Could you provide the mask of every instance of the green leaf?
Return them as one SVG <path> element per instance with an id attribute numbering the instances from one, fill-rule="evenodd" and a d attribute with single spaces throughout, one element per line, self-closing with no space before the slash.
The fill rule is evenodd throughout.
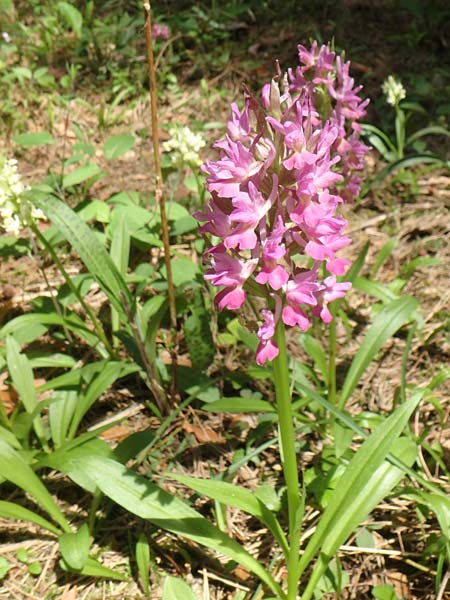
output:
<path id="1" fill-rule="evenodd" d="M 191 260 L 184 258 L 176 258 L 171 261 L 173 283 L 177 287 L 192 282 L 200 272 L 199 266 Z M 162 275 L 167 278 L 165 266 L 161 268 Z"/>
<path id="2" fill-rule="evenodd" d="M 144 592 L 147 596 L 150 594 L 150 582 L 149 578 L 150 562 L 150 549 L 146 534 L 140 533 L 136 545 L 136 549 L 135 553 L 136 557 L 136 562 L 141 579 Z"/>
<path id="3" fill-rule="evenodd" d="M 404 474 L 403 470 L 385 460 L 389 452 L 410 466 L 414 461 L 417 451 L 415 444 L 406 438 L 398 439 L 421 397 L 408 400 L 391 415 L 367 438 L 353 457 L 330 496 L 327 507 L 320 519 L 315 532 L 307 546 L 299 564 L 301 573 L 320 550 L 319 559 L 304 595 L 308 598 L 308 590 L 314 589 L 314 583 L 325 570 L 329 561 L 358 525 L 398 482 Z"/>
<path id="4" fill-rule="evenodd" d="M 320 341 L 316 339 L 313 335 L 307 334 L 300 334 L 300 341 L 306 353 L 313 359 L 315 367 L 321 374 L 324 382 L 328 382 L 329 375 L 328 373 L 329 369 L 327 356 Z"/>
<path id="5" fill-rule="evenodd" d="M 12 564 L 8 562 L 6 558 L 1 556 L 0 557 L 0 580 L 4 578 L 5 577 L 12 566 Z"/>
<path id="6" fill-rule="evenodd" d="M 100 396 L 104 392 L 118 379 L 125 376 L 138 371 L 139 367 L 134 364 L 129 364 L 122 361 L 110 361 L 105 364 L 101 370 L 93 377 L 84 393 L 79 395 L 74 411 L 72 420 L 68 434 L 69 439 L 75 437 L 79 424 L 86 413 L 89 409 Z"/>
<path id="7" fill-rule="evenodd" d="M 36 203 L 46 215 L 60 230 L 64 236 L 77 252 L 90 273 L 98 282 L 118 312 L 126 318 L 123 307 L 124 300 L 128 305 L 132 313 L 134 309 L 134 301 L 123 278 L 104 247 L 98 240 L 93 232 L 78 216 L 71 208 L 54 196 L 42 196 L 36 199 Z"/>
<path id="8" fill-rule="evenodd" d="M 391 256 L 393 251 L 398 243 L 398 239 L 392 238 L 385 243 L 379 251 L 373 264 L 370 271 L 370 276 L 373 281 L 378 271 L 384 262 Z"/>
<path id="9" fill-rule="evenodd" d="M 127 469 L 118 462 L 95 456 L 85 457 L 81 465 L 77 460 L 73 462 L 69 472 L 69 476 L 76 475 L 81 471 L 92 479 L 105 495 L 130 512 L 142 518 L 150 520 L 154 525 L 183 536 L 205 546 L 215 550 L 236 561 L 254 573 L 271 589 L 277 594 L 283 595 L 278 585 L 262 566 L 235 541 L 213 525 L 199 513 L 185 503 L 165 492 L 146 479 Z"/>
<path id="10" fill-rule="evenodd" d="M 125 134 L 111 135 L 104 143 L 103 148 L 104 155 L 107 160 L 111 160 L 119 158 L 125 154 L 134 146 L 135 140 L 134 135 Z"/>
<path id="11" fill-rule="evenodd" d="M 61 1 L 57 3 L 57 8 L 61 15 L 65 20 L 68 25 L 74 32 L 78 38 L 81 38 L 82 32 L 83 19 L 82 15 L 75 6 L 65 1 Z"/>
<path id="12" fill-rule="evenodd" d="M 129 577 L 125 575 L 119 573 L 115 570 L 108 568 L 100 564 L 95 558 L 89 557 L 85 565 L 78 573 L 85 576 L 92 577 L 101 577 L 121 581 L 128 581 Z M 61 558 L 60 563 L 61 568 L 66 571 L 71 571 L 69 565 Z"/>
<path id="13" fill-rule="evenodd" d="M 51 134 L 45 130 L 40 132 L 19 134 L 13 137 L 13 141 L 17 144 L 23 147 L 33 147 L 45 145 L 49 144 L 53 144 L 55 141 Z"/>
<path id="14" fill-rule="evenodd" d="M 59 448 L 66 440 L 71 421 L 78 401 L 78 390 L 57 390 L 53 393 L 49 407 L 49 424 L 52 438 L 55 448 Z"/>
<path id="15" fill-rule="evenodd" d="M 45 510 L 64 531 L 70 532 L 71 528 L 66 519 L 53 499 L 39 478 L 25 461 L 20 454 L 0 438 L 0 473 L 2 477 L 19 487 L 29 494 L 37 503 L 41 508 Z"/>
<path id="16" fill-rule="evenodd" d="M 214 412 L 244 413 L 263 412 L 267 412 L 276 413 L 276 408 L 268 402 L 254 398 L 244 398 L 239 396 L 237 397 L 223 398 L 219 400 L 205 403 L 202 408 L 207 411 Z"/>
<path id="17" fill-rule="evenodd" d="M 339 403 L 339 408 L 343 408 L 359 381 L 362 375 L 370 363 L 386 341 L 399 329 L 408 322 L 412 320 L 414 312 L 418 305 L 417 300 L 410 296 L 405 296 L 392 302 L 378 313 L 373 322 L 353 360 L 344 382 L 340 396 Z"/>
<path id="18" fill-rule="evenodd" d="M 86 564 L 89 557 L 90 539 L 88 526 L 85 522 L 76 533 L 64 533 L 59 538 L 59 546 L 62 557 L 66 564 L 74 571 L 80 571 Z"/>
<path id="19" fill-rule="evenodd" d="M 375 599 L 380 600 L 401 600 L 396 594 L 394 588 L 390 585 L 387 584 L 383 585 L 379 585 L 372 588 L 372 594 Z"/>
<path id="20" fill-rule="evenodd" d="M 30 574 L 36 576 L 40 575 L 42 571 L 42 566 L 38 561 L 34 561 L 30 563 L 29 563 L 27 567 Z"/>
<path id="21" fill-rule="evenodd" d="M 20 346 L 12 336 L 8 336 L 6 340 L 6 346 L 7 364 L 13 384 L 25 409 L 28 414 L 33 414 L 38 405 L 36 390 L 34 380 L 33 372 L 26 356 L 20 352 Z M 46 443 L 43 425 L 40 417 L 36 416 L 33 420 L 33 424 L 36 434 L 44 448 Z"/>
<path id="22" fill-rule="evenodd" d="M 188 586 L 186 582 L 180 579 L 171 576 L 167 576 L 165 580 L 163 591 L 163 596 L 162 600 L 198 600 L 197 596 L 193 593 L 192 589 Z"/>
<path id="23" fill-rule="evenodd" d="M 3 518 L 11 519 L 33 523 L 44 529 L 49 531 L 54 534 L 58 535 L 62 532 L 50 522 L 44 518 L 32 511 L 17 504 L 6 501 L 0 501 L 0 516 Z"/>
<path id="24" fill-rule="evenodd" d="M 388 286 L 380 282 L 376 281 L 372 281 L 364 277 L 356 277 L 353 281 L 352 287 L 357 290 L 367 293 L 373 297 L 378 299 L 385 303 L 389 303 L 398 298 L 397 294 L 391 290 Z"/>
<path id="25" fill-rule="evenodd" d="M 104 441 L 95 437 L 84 441 L 80 436 L 71 442 L 67 443 L 49 455 L 45 455 L 39 462 L 39 466 L 46 466 L 67 474 L 71 467 L 74 461 L 76 461 L 82 464 L 86 456 L 96 455 L 111 458 L 113 457 L 113 452 L 110 446 Z M 74 482 L 84 489 L 92 493 L 96 492 L 97 486 L 87 474 L 81 469 L 71 475 Z M 80 437 L 82 442 L 75 446 L 71 445 L 80 441 Z M 95 435 L 94 433 L 88 432 L 88 435 Z"/>
<path id="26" fill-rule="evenodd" d="M 66 188 L 74 186 L 84 182 L 103 173 L 99 166 L 94 163 L 89 163 L 85 165 L 77 168 L 63 177 L 63 181 L 62 184 L 64 188 Z"/>
<path id="27" fill-rule="evenodd" d="M 441 136 L 450 137 L 450 131 L 442 126 L 428 126 L 417 131 L 412 134 L 407 140 L 406 144 L 408 145 L 420 138 L 426 136 L 433 135 L 437 135 Z"/>
<path id="28" fill-rule="evenodd" d="M 275 516 L 253 493 L 246 489 L 224 481 L 216 480 L 209 480 L 175 474 L 171 474 L 170 477 L 184 484 L 203 496 L 204 495 L 217 501 L 222 504 L 237 508 L 253 516 L 258 519 L 270 529 L 285 552 L 288 551 L 287 541 Z"/>

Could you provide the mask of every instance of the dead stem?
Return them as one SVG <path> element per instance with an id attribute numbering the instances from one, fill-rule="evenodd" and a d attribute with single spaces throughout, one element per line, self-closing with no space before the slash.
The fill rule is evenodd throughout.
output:
<path id="1" fill-rule="evenodd" d="M 155 171 L 155 197 L 160 210 L 162 234 L 164 249 L 164 259 L 167 276 L 170 322 L 170 332 L 169 347 L 172 369 L 172 377 L 170 393 L 170 398 L 173 404 L 178 395 L 176 374 L 177 362 L 177 321 L 176 304 L 171 265 L 171 253 L 168 224 L 165 206 L 164 188 L 160 157 L 157 105 L 155 68 L 153 49 L 151 10 L 150 2 L 144 2 L 144 8 L 146 15 L 145 31 L 146 35 L 147 57 L 149 76 L 149 86 L 151 105 L 151 118 Z"/>

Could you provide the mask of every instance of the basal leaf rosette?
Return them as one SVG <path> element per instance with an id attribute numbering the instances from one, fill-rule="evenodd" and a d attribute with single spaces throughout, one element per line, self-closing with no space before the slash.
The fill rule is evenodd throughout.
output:
<path id="1" fill-rule="evenodd" d="M 339 256 L 339 251 L 352 241 L 344 233 L 347 222 L 339 213 L 340 205 L 357 197 L 367 147 L 359 141 L 360 126 L 358 121 L 365 113 L 366 100 L 362 101 L 349 73 L 349 62 L 345 62 L 327 47 L 314 44 L 309 50 L 299 45 L 299 67 L 283 72 L 263 87 L 260 100 L 246 92 L 243 110 L 233 103 L 225 138 L 214 143 L 219 155 L 217 160 L 207 160 L 203 166 L 210 198 L 204 210 L 195 214 L 210 245 L 203 255 L 207 268 L 205 277 L 212 285 L 223 287 L 214 299 L 218 308 L 235 310 L 242 307 L 249 293 L 265 297 L 265 306 L 260 310 L 259 343 L 255 359 L 260 365 L 277 357 L 278 349 L 274 341 L 275 327 L 279 320 L 289 327 L 298 326 L 303 332 L 309 327 L 311 318 L 318 317 L 327 324 L 333 319 L 327 304 L 344 296 L 352 284 L 336 280 L 348 269 L 349 261 Z"/>

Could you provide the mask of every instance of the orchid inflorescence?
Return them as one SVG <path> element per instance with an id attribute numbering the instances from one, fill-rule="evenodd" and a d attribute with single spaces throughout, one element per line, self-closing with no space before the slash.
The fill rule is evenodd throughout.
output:
<path id="1" fill-rule="evenodd" d="M 337 276 L 345 274 L 350 261 L 337 256 L 338 251 L 352 241 L 343 234 L 347 222 L 338 213 L 339 205 L 358 196 L 360 180 L 357 172 L 363 170 L 366 147 L 359 139 L 361 128 L 358 121 L 364 114 L 368 100 L 362 101 L 349 73 L 350 62 L 345 62 L 325 45 L 319 47 L 315 41 L 309 51 L 303 46 L 298 46 L 300 66 L 276 77 L 263 87 L 260 102 L 246 90 L 243 110 L 233 103 L 225 139 L 215 142 L 220 159 L 206 161 L 202 168 L 208 174 L 206 186 L 211 195 L 205 211 L 194 216 L 202 223 L 199 231 L 214 237 L 203 258 L 209 267 L 204 277 L 215 286 L 224 286 L 214 299 L 219 309 L 240 309 L 248 293 L 265 297 L 265 305 L 260 311 L 262 323 L 259 327 L 256 360 L 260 365 L 278 356 L 278 348 L 274 340 L 275 328 L 280 319 L 287 326 L 298 325 L 303 332 L 309 327 L 311 315 L 319 317 L 327 324 L 333 319 L 327 304 L 344 296 L 352 283 L 337 281 Z"/>

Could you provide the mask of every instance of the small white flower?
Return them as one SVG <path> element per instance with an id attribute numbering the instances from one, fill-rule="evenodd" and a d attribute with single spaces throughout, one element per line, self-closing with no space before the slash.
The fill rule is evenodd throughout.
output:
<path id="1" fill-rule="evenodd" d="M 383 82 L 382 87 L 382 92 L 386 95 L 387 103 L 395 107 L 399 104 L 400 101 L 406 97 L 406 91 L 400 80 L 397 80 L 393 75 L 389 75 L 387 79 Z"/>
<path id="2" fill-rule="evenodd" d="M 200 149 L 204 147 L 206 143 L 201 134 L 195 133 L 187 126 L 172 126 L 170 129 L 171 138 L 163 143 L 163 150 L 171 155 L 171 160 L 173 164 L 181 166 L 184 164 L 199 166 L 202 161 L 199 155 Z"/>
<path id="3" fill-rule="evenodd" d="M 4 31 L 1 34 L 2 37 L 5 43 L 10 43 L 11 41 L 11 37 L 8 32 Z"/>
<path id="4" fill-rule="evenodd" d="M 22 228 L 30 224 L 31 220 L 46 218 L 42 211 L 33 207 L 23 194 L 27 189 L 23 184 L 20 178 L 17 167 L 17 161 L 14 159 L 5 159 L 0 156 L 0 227 L 7 232 L 17 236 Z"/>

